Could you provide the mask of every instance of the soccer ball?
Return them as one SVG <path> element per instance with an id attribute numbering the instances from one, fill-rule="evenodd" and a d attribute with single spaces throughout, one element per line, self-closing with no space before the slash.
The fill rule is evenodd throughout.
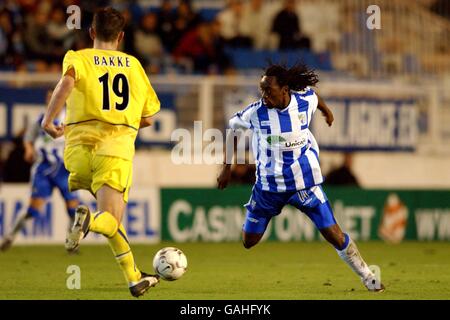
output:
<path id="1" fill-rule="evenodd" d="M 158 251 L 155 255 L 153 259 L 153 266 L 156 273 L 163 279 L 169 281 L 173 281 L 178 279 L 186 272 L 187 268 L 187 259 L 184 253 L 180 249 L 173 247 L 165 247 Z"/>

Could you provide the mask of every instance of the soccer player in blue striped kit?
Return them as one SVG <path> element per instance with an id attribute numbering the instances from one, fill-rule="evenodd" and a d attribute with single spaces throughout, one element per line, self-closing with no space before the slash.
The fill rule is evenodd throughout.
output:
<path id="1" fill-rule="evenodd" d="M 349 236 L 341 230 L 335 219 L 329 202 L 321 186 L 323 179 L 319 162 L 319 147 L 309 128 L 312 117 L 316 109 L 320 109 L 329 127 L 334 120 L 332 112 L 310 86 L 315 86 L 318 81 L 317 75 L 305 65 L 299 63 L 290 68 L 281 65 L 273 64 L 267 67 L 259 83 L 262 98 L 234 115 L 229 122 L 233 135 L 238 134 L 240 128 L 253 130 L 253 150 L 256 168 L 256 180 L 249 202 L 245 205 L 247 212 L 243 228 L 243 246 L 248 249 L 257 244 L 262 237 L 272 217 L 278 215 L 286 204 L 290 204 L 305 213 L 313 222 L 325 239 L 335 247 L 339 256 L 361 279 L 368 291 L 383 292 L 385 288 L 370 269 L 361 256 L 355 244 Z M 231 160 L 234 152 L 228 137 L 223 168 L 217 180 L 219 189 L 224 189 L 229 182 L 231 170 Z"/>
<path id="2" fill-rule="evenodd" d="M 44 114 L 42 113 L 27 129 L 24 139 L 25 154 L 24 157 L 27 162 L 34 162 L 31 172 L 31 196 L 30 203 L 26 212 L 17 218 L 9 234 L 7 234 L 0 244 L 0 251 L 7 251 L 12 245 L 17 235 L 25 226 L 26 221 L 38 217 L 44 209 L 46 203 L 52 195 L 54 188 L 58 189 L 65 201 L 67 211 L 69 218 L 69 228 L 73 223 L 76 208 L 80 203 L 77 192 L 69 192 L 68 181 L 69 172 L 65 169 L 63 161 L 64 138 L 53 139 L 41 129 L 41 124 Z M 55 120 L 55 125 L 59 125 L 63 123 L 64 117 L 64 113 L 60 113 Z M 53 90 L 48 90 L 46 100 L 47 105 L 50 100 Z"/>

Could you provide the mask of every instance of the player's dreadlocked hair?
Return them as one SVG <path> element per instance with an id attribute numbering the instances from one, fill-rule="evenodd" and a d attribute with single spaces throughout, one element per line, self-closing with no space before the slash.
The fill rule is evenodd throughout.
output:
<path id="1" fill-rule="evenodd" d="M 292 90 L 299 91 L 304 90 L 308 86 L 315 86 L 319 80 L 317 75 L 314 70 L 310 69 L 304 64 L 298 61 L 295 65 L 289 68 L 285 65 L 277 64 L 271 64 L 265 69 L 264 76 L 272 76 L 276 77 L 279 86 L 282 87 L 286 85 Z"/>

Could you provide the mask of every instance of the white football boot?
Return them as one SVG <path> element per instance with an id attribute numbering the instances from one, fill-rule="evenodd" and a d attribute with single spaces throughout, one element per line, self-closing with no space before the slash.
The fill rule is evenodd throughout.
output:
<path id="1" fill-rule="evenodd" d="M 65 245 L 66 250 L 70 253 L 76 252 L 79 246 L 79 242 L 86 236 L 89 230 L 90 216 L 90 212 L 89 208 L 85 205 L 81 205 L 76 208 L 74 221 L 73 225 L 71 229 L 68 233 L 66 238 Z"/>

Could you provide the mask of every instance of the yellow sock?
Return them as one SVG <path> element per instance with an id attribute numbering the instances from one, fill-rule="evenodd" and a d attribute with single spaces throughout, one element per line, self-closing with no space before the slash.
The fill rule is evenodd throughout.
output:
<path id="1" fill-rule="evenodd" d="M 101 234 L 107 237 L 107 238 L 111 238 L 118 231 L 119 225 L 117 219 L 110 213 L 106 211 L 100 211 L 91 214 L 89 230 L 93 232 Z"/>
<path id="2" fill-rule="evenodd" d="M 125 230 L 122 224 L 120 224 L 119 228 L 115 234 L 111 237 L 107 239 L 118 263 L 123 272 L 125 277 L 128 282 L 129 286 L 135 285 L 134 284 L 141 279 L 141 274 L 139 270 L 135 264 L 133 255 L 131 251 Z"/>

